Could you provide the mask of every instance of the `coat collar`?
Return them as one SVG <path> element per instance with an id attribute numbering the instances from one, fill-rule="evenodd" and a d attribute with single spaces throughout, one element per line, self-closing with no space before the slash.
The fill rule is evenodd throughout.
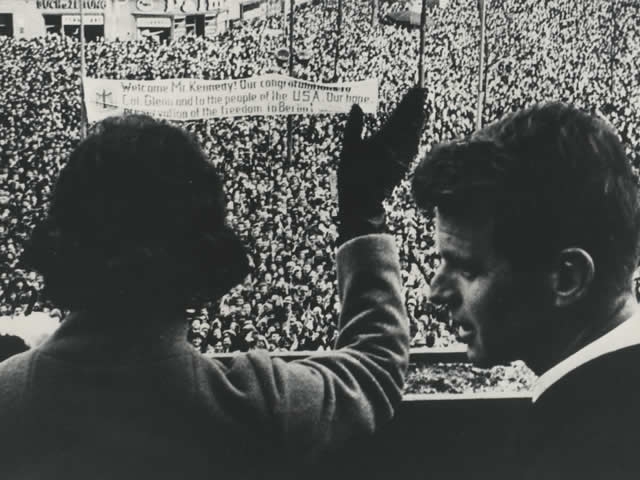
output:
<path id="1" fill-rule="evenodd" d="M 53 335 L 38 348 L 42 352 L 61 359 L 102 362 L 121 362 L 138 361 L 142 359 L 161 358 L 186 353 L 194 348 L 186 340 L 188 326 L 186 320 L 163 321 L 145 318 L 138 321 L 134 318 L 107 318 L 103 315 L 97 315 L 86 312 L 75 312 L 67 316 Z"/>
<path id="2" fill-rule="evenodd" d="M 636 311 L 634 315 L 604 335 L 579 350 L 556 365 L 540 376 L 533 389 L 532 394 L 532 401 L 536 402 L 542 394 L 554 384 L 580 366 L 598 357 L 633 345 L 640 344 L 640 311 Z"/>

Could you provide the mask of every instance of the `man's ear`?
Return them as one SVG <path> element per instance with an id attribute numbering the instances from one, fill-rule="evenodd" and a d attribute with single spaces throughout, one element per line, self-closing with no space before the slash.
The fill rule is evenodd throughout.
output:
<path id="1" fill-rule="evenodd" d="M 558 307 L 570 306 L 586 296 L 593 282 L 595 271 L 595 266 L 592 258 L 590 254 L 581 248 L 566 248 L 559 253 L 553 266 L 551 278 L 551 284 L 554 297 L 554 305 Z"/>

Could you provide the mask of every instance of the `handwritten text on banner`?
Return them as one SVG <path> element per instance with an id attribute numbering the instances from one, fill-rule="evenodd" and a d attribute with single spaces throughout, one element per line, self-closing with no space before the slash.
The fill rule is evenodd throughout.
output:
<path id="1" fill-rule="evenodd" d="M 159 118 L 174 120 L 192 120 L 241 116 L 340 113 L 348 112 L 353 103 L 358 103 L 365 113 L 376 113 L 378 102 L 378 83 L 376 79 L 328 84 L 309 82 L 277 74 L 269 74 L 250 78 L 227 80 L 171 79 L 144 81 L 96 79 L 84 78 L 85 102 L 89 122 L 96 121 L 111 115 L 126 113 L 144 113 Z"/>

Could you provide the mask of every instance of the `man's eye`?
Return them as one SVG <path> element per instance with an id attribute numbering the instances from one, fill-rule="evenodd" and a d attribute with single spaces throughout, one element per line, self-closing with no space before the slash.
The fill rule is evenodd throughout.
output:
<path id="1" fill-rule="evenodd" d="M 477 277 L 478 273 L 477 269 L 467 266 L 461 266 L 458 270 L 463 278 L 468 279 L 466 280 L 471 280 Z"/>

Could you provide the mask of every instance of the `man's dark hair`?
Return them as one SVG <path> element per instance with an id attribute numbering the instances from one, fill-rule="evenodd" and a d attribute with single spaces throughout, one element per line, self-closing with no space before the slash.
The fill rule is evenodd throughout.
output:
<path id="1" fill-rule="evenodd" d="M 572 106 L 560 103 L 549 103 L 535 106 L 507 116 L 464 139 L 435 146 L 418 165 L 413 178 L 413 194 L 418 206 L 428 210 L 434 207 L 450 215 L 462 215 L 479 205 L 491 214 L 496 223 L 493 238 L 494 247 L 517 268 L 528 269 L 547 266 L 563 248 L 580 247 L 590 253 L 596 266 L 596 283 L 599 288 L 611 287 L 616 290 L 630 287 L 630 279 L 638 259 L 638 242 L 640 220 L 637 183 L 623 146 L 614 130 L 602 120 Z"/>
<path id="2" fill-rule="evenodd" d="M 193 137 L 180 128 L 140 115 L 107 118 L 94 126 L 91 132 L 73 151 L 57 182 L 47 218 L 34 230 L 23 257 L 24 263 L 41 272 L 45 280 L 45 293 L 60 306 L 74 309 L 152 303 L 179 308 L 212 300 L 240 281 L 248 273 L 248 261 L 242 244 L 225 223 L 226 211 L 222 180 Z"/>

